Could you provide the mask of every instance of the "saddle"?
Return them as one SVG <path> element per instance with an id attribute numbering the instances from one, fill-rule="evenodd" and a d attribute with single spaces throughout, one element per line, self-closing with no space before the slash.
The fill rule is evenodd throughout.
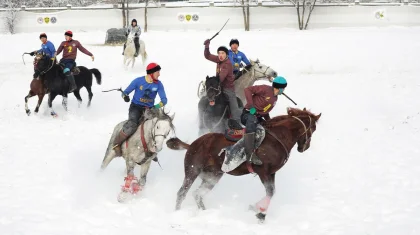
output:
<path id="1" fill-rule="evenodd" d="M 74 65 L 70 72 L 71 72 L 72 75 L 78 75 L 80 72 L 80 70 L 77 66 L 75 61 L 74 64 Z M 65 67 L 63 64 L 59 63 L 60 68 L 63 70 Z"/>
<path id="2" fill-rule="evenodd" d="M 230 141 L 235 142 L 239 141 L 243 136 L 245 132 L 245 128 L 244 128 L 240 130 L 232 129 L 233 128 L 228 128 L 227 130 L 226 128 L 224 135 L 226 139 Z"/>

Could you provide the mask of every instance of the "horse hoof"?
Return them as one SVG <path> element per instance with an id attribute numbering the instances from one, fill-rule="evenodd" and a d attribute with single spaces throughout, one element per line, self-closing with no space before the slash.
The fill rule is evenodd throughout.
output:
<path id="1" fill-rule="evenodd" d="M 256 216 L 260 223 L 264 222 L 266 217 L 266 214 L 261 213 L 257 213 L 259 214 L 256 214 Z"/>
<path id="2" fill-rule="evenodd" d="M 51 116 L 55 117 L 54 118 L 58 117 L 58 116 L 55 112 L 51 112 Z"/>
<path id="3" fill-rule="evenodd" d="M 26 113 L 29 117 L 31 113 L 31 111 L 30 110 L 26 110 Z"/>

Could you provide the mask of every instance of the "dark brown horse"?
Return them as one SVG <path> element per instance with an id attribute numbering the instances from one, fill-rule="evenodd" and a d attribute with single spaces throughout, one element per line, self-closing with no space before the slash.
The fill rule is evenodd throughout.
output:
<path id="1" fill-rule="evenodd" d="M 25 108 L 27 115 L 28 115 L 32 114 L 28 106 L 28 99 L 36 95 L 38 96 L 38 101 L 37 105 L 35 109 L 35 113 L 38 113 L 39 109 L 40 106 L 47 91 L 42 78 L 35 78 L 31 81 L 30 86 L 30 90 L 27 96 L 25 96 Z M 41 59 L 45 59 L 45 58 L 42 53 L 38 53 L 35 55 L 34 62 L 34 67 Z"/>
<path id="2" fill-rule="evenodd" d="M 266 211 L 273 196 L 275 191 L 275 173 L 284 166 L 288 159 L 290 151 L 296 143 L 298 152 L 305 152 L 310 146 L 311 138 L 316 129 L 316 124 L 322 114 L 316 115 L 304 109 L 287 108 L 287 115 L 277 116 L 263 124 L 266 133 L 264 139 L 256 153 L 264 163 L 261 166 L 251 165 L 245 161 L 235 169 L 226 173 L 231 175 L 238 176 L 246 175 L 252 172 L 257 174 L 265 187 L 267 195 L 252 208 L 257 212 L 256 216 L 261 222 L 265 220 Z M 199 175 L 203 182 L 194 194 L 195 201 L 200 209 L 205 209 L 203 201 L 204 195 L 211 191 L 218 181 L 220 180 L 224 173 L 221 169 L 225 158 L 225 153 L 219 154 L 223 148 L 235 144 L 225 138 L 224 134 L 216 133 L 208 133 L 195 140 L 192 144 L 188 145 L 177 138 L 172 138 L 167 141 L 167 146 L 172 150 L 187 149 L 184 161 L 184 167 L 185 175 L 183 183 L 177 194 L 176 206 L 176 210 L 179 210 L 184 199 L 190 188 Z"/>

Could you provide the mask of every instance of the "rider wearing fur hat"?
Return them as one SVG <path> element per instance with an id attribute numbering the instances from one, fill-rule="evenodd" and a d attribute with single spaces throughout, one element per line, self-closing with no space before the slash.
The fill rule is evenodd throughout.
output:
<path id="1" fill-rule="evenodd" d="M 235 78 L 234 80 L 233 69 L 232 64 L 228 58 L 229 50 L 224 46 L 220 46 L 217 51 L 218 55 L 217 56 L 210 53 L 209 48 L 210 41 L 208 38 L 204 43 L 205 46 L 204 55 L 207 60 L 217 63 L 216 74 L 219 78 L 223 93 L 227 95 L 229 99 L 229 106 L 231 114 L 231 121 L 229 122 L 232 128 L 240 130 L 242 128 L 239 123 L 240 115 L 240 111 L 238 107 L 237 97 L 235 93 L 234 84 Z"/>
<path id="2" fill-rule="evenodd" d="M 147 67 L 147 75 L 139 77 L 133 80 L 129 86 L 123 91 L 122 96 L 126 102 L 130 102 L 129 94 L 133 91 L 135 91 L 132 101 L 129 108 L 128 121 L 124 125 L 122 129 L 115 138 L 113 144 L 113 148 L 115 151 L 117 157 L 122 156 L 122 151 L 120 145 L 133 134 L 141 123 L 140 121 L 143 117 L 145 110 L 153 108 L 158 109 L 167 104 L 167 99 L 163 84 L 159 79 L 161 67 L 155 63 L 150 63 Z M 155 105 L 155 98 L 158 93 L 161 101 Z"/>
<path id="3" fill-rule="evenodd" d="M 242 70 L 239 69 L 243 67 L 242 63 L 245 63 L 245 69 L 249 69 L 251 67 L 251 63 L 250 62 L 244 53 L 238 50 L 239 44 L 239 43 L 238 39 L 231 39 L 231 40 L 229 44 L 231 49 L 229 51 L 229 58 L 233 66 L 233 72 L 235 76 L 235 79 L 239 78 L 242 74 Z"/>
<path id="4" fill-rule="evenodd" d="M 138 55 L 140 46 L 139 41 L 139 37 L 141 33 L 141 29 L 140 26 L 137 25 L 137 20 L 135 19 L 133 19 L 130 26 L 127 29 L 125 35 L 126 37 L 131 33 L 129 32 L 134 33 L 134 39 L 135 47 L 136 51 L 134 56 L 137 57 Z M 122 55 L 124 55 L 124 52 L 126 47 L 126 43 L 124 43 L 124 47 Z"/>
<path id="5" fill-rule="evenodd" d="M 61 53 L 63 50 L 63 56 L 60 62 L 64 67 L 63 73 L 64 73 L 69 81 L 71 86 L 70 87 L 69 93 L 73 92 L 77 87 L 75 81 L 75 80 L 71 72 L 72 68 L 75 66 L 75 62 L 77 55 L 77 51 L 78 49 L 83 53 L 91 57 L 93 62 L 94 58 L 93 54 L 83 47 L 79 41 L 75 40 L 72 39 L 73 35 L 72 31 L 66 31 L 64 35 L 65 35 L 65 41 L 62 42 L 54 56 L 55 57 Z"/>
<path id="6" fill-rule="evenodd" d="M 278 96 L 282 94 L 287 86 L 287 82 L 284 77 L 278 76 L 273 81 L 272 86 L 266 85 L 256 85 L 248 87 L 244 89 L 245 94 L 247 103 L 244 108 L 241 116 L 241 120 L 242 124 L 246 126 L 246 130 L 244 136 L 244 144 L 247 160 L 257 165 L 261 165 L 263 163 L 255 153 L 255 133 L 257 129 L 257 124 L 270 119 L 269 112 L 273 109 L 277 102 Z"/>

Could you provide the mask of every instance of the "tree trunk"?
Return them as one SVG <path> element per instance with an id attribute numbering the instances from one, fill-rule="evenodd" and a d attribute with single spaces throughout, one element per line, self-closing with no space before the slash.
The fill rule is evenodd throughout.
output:
<path id="1" fill-rule="evenodd" d="M 127 26 L 126 20 L 127 22 L 125 11 L 125 0 L 123 0 L 121 1 L 122 5 L 122 9 L 123 23 L 122 21 L 123 25 L 123 28 L 126 28 Z"/>
<path id="2" fill-rule="evenodd" d="M 144 20 L 144 32 L 147 32 L 148 28 L 148 20 L 147 22 L 148 16 L 147 17 L 148 10 L 148 6 L 149 0 L 145 0 L 145 5 Z"/>
<path id="3" fill-rule="evenodd" d="M 248 0 L 247 13 L 247 31 L 251 30 L 250 29 L 250 8 L 249 4 L 250 2 L 249 1 L 251 0 Z"/>
<path id="4" fill-rule="evenodd" d="M 306 31 L 308 24 L 309 20 L 312 12 L 315 6 L 316 2 L 316 0 L 314 0 L 312 5 L 311 5 L 309 14 L 304 28 Z"/>
<path id="5" fill-rule="evenodd" d="M 130 25 L 129 12 L 129 2 L 130 1 L 126 0 L 126 5 L 127 3 L 126 8 L 126 24 L 127 26 Z"/>
<path id="6" fill-rule="evenodd" d="M 244 23 L 245 31 L 249 31 L 249 11 L 250 13 L 249 6 L 249 0 L 246 0 L 242 0 L 242 8 L 244 20 Z M 247 4 L 246 6 L 245 1 L 247 2 Z"/>
<path id="7" fill-rule="evenodd" d="M 297 1 L 297 7 L 296 5 L 298 19 L 299 29 L 302 30 L 300 14 L 300 8 L 299 10 L 300 6 L 299 1 Z"/>

